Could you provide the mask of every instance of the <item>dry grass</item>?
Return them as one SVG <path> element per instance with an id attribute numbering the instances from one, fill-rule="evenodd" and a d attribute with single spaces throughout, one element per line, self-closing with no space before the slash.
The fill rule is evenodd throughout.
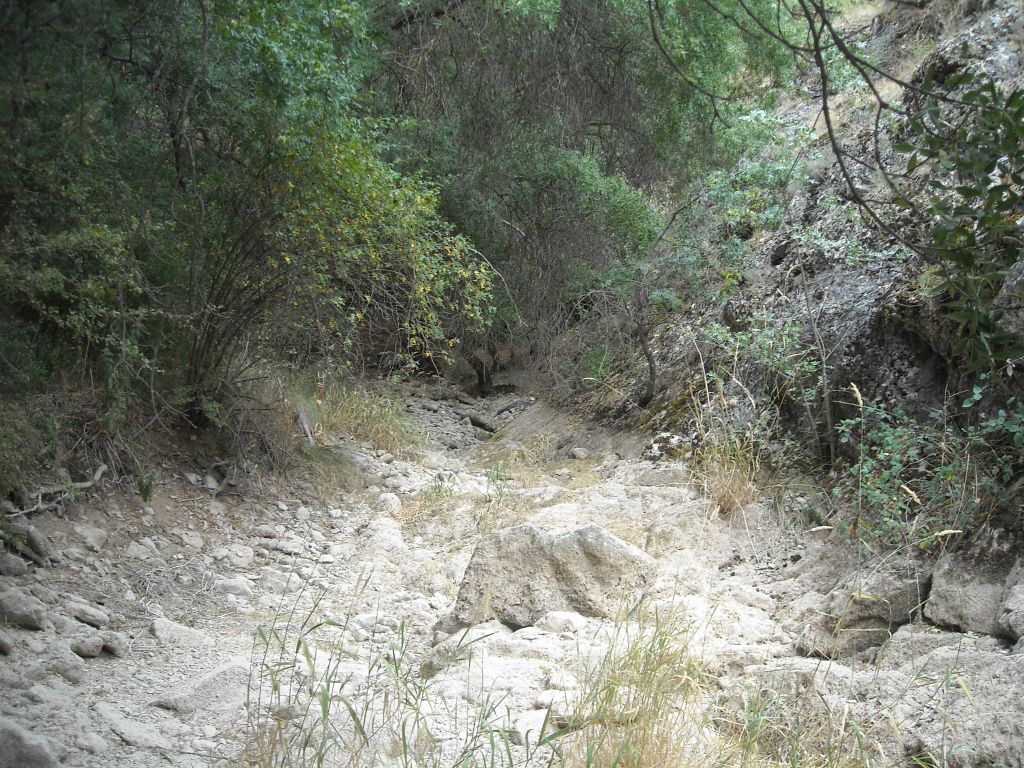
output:
<path id="1" fill-rule="evenodd" d="M 585 678 L 579 704 L 560 731 L 548 738 L 558 742 L 566 768 L 642 768 L 689 765 L 699 752 L 708 721 L 700 706 L 706 684 L 702 666 L 689 650 L 690 628 L 676 617 L 641 608 L 634 622 L 624 622 L 615 628 L 606 652 Z"/>
<path id="2" fill-rule="evenodd" d="M 317 383 L 312 400 L 306 402 L 313 412 L 314 431 L 319 434 L 344 432 L 361 441 L 368 442 L 376 448 L 386 450 L 397 456 L 406 455 L 426 442 L 423 433 L 414 427 L 400 401 L 386 392 L 374 392 L 353 382 L 321 377 Z"/>
<path id="3" fill-rule="evenodd" d="M 550 711 L 540 731 L 516 747 L 509 736 L 511 712 L 502 707 L 505 691 L 481 692 L 473 704 L 444 698 L 436 678 L 422 673 L 403 625 L 367 659 L 344 641 L 345 621 L 315 620 L 316 600 L 309 613 L 283 610 L 262 630 L 255 648 L 249 738 L 243 764 L 260 768 L 399 765 L 408 768 L 702 768 L 863 768 L 888 765 L 870 757 L 865 730 L 844 710 L 832 711 L 813 686 L 798 684 L 799 675 L 756 674 L 740 686 L 721 694 L 699 656 L 693 627 L 672 613 L 641 605 L 632 617 L 612 625 L 581 660 L 581 686 L 574 706 L 560 714 Z"/>

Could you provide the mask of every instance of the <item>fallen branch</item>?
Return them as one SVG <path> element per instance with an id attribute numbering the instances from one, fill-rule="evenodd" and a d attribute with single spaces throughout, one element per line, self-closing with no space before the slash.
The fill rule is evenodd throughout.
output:
<path id="1" fill-rule="evenodd" d="M 4 506 L 8 518 L 20 517 L 39 512 L 50 511 L 62 506 L 72 498 L 72 491 L 89 489 L 97 483 L 108 470 L 108 465 L 100 464 L 90 480 L 78 482 L 73 482 L 50 486 L 42 488 L 28 495 L 29 500 L 35 499 L 36 505 L 19 510 L 7 501 Z"/>

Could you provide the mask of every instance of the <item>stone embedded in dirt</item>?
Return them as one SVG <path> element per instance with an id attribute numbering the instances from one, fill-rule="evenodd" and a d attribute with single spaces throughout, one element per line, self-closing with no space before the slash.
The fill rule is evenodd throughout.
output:
<path id="1" fill-rule="evenodd" d="M 575 447 L 569 450 L 568 455 L 570 459 L 579 460 L 584 460 L 590 457 L 590 452 L 586 448 L 580 447 Z"/>
<path id="2" fill-rule="evenodd" d="M 515 719 L 513 727 L 509 736 L 511 743 L 517 746 L 524 746 L 528 744 L 536 744 L 542 737 L 555 732 L 561 727 L 546 709 L 533 709 L 522 713 Z"/>
<path id="3" fill-rule="evenodd" d="M 304 553 L 305 549 L 304 543 L 300 540 L 288 538 L 289 539 L 275 539 L 268 543 L 269 549 L 291 555 L 300 555 Z"/>
<path id="4" fill-rule="evenodd" d="M 242 544 L 235 543 L 228 546 L 218 547 L 211 551 L 210 556 L 217 561 L 225 561 L 231 566 L 238 569 L 244 569 L 249 567 L 252 563 L 256 553 L 252 547 Z"/>
<path id="5" fill-rule="evenodd" d="M 155 726 L 128 718 L 111 705 L 105 702 L 97 702 L 94 706 L 95 711 L 126 744 L 143 749 L 169 749 L 171 744 L 159 731 Z"/>
<path id="6" fill-rule="evenodd" d="M 928 576 L 920 564 L 912 560 L 904 560 L 868 567 L 839 583 L 826 595 L 810 592 L 790 602 L 784 610 L 782 626 L 797 636 L 797 651 L 805 655 L 836 659 L 879 645 L 886 641 L 895 629 L 910 622 L 918 611 L 927 594 Z"/>
<path id="7" fill-rule="evenodd" d="M 107 625 L 110 621 L 109 617 L 104 611 L 89 605 L 78 602 L 70 602 L 65 605 L 65 611 L 71 616 L 81 622 L 96 628 L 101 628 Z"/>
<path id="8" fill-rule="evenodd" d="M 95 552 L 100 550 L 107 543 L 109 535 L 105 529 L 85 523 L 77 523 L 72 527 L 89 549 Z"/>
<path id="9" fill-rule="evenodd" d="M 386 492 L 379 495 L 377 501 L 377 505 L 380 510 L 387 514 L 396 514 L 402 509 L 402 502 L 396 493 Z"/>
<path id="10" fill-rule="evenodd" d="M 151 626 L 151 631 L 153 635 L 161 645 L 184 646 L 200 646 L 207 645 L 211 639 L 203 632 L 165 618 L 155 618 Z"/>
<path id="11" fill-rule="evenodd" d="M 109 749 L 109 745 L 100 735 L 90 732 L 83 732 L 76 736 L 73 743 L 76 748 L 91 754 L 101 754 L 105 752 Z"/>
<path id="12" fill-rule="evenodd" d="M 998 612 L 997 619 L 999 625 L 1007 637 L 1017 640 L 1024 636 L 1024 563 L 1018 561 L 1006 581 L 1006 586 Z"/>
<path id="13" fill-rule="evenodd" d="M 11 624 L 34 630 L 41 630 L 47 627 L 50 623 L 48 616 L 49 610 L 43 602 L 13 586 L 0 594 L 0 619 Z"/>
<path id="14" fill-rule="evenodd" d="M 279 535 L 278 527 L 270 524 L 262 524 L 253 529 L 253 535 L 260 538 L 273 539 Z"/>
<path id="15" fill-rule="evenodd" d="M 94 658 L 100 655 L 104 646 L 103 638 L 97 634 L 91 634 L 73 639 L 70 644 L 71 650 L 77 655 L 83 658 Z"/>
<path id="16" fill-rule="evenodd" d="M 1014 558 L 1005 552 L 1001 553 L 995 548 L 977 546 L 970 551 L 946 554 L 938 562 L 934 571 L 931 592 L 923 613 L 930 621 L 941 626 L 999 636 L 1008 633 L 998 620 L 1007 580 L 1014 565 Z"/>
<path id="17" fill-rule="evenodd" d="M 300 591 L 303 584 L 302 579 L 295 573 L 287 574 L 269 567 L 265 567 L 261 569 L 259 584 L 262 589 L 273 592 L 284 594 L 289 594 Z"/>
<path id="18" fill-rule="evenodd" d="M 538 628 L 558 633 L 575 633 L 585 629 L 587 623 L 587 619 L 578 613 L 571 611 L 552 611 L 541 618 L 535 624 Z"/>
<path id="19" fill-rule="evenodd" d="M 640 549 L 619 539 L 600 527 L 590 524 L 560 535 L 552 535 L 528 524 L 496 532 L 479 543 L 467 568 L 453 612 L 444 625 L 454 627 L 471 625 L 494 618 L 512 627 L 531 626 L 550 611 L 574 611 L 585 615 L 613 618 L 634 605 L 645 588 L 654 581 L 656 562 Z"/>
<path id="20" fill-rule="evenodd" d="M 149 549 L 138 542 L 130 542 L 125 551 L 126 555 L 131 558 L 139 560 L 146 560 L 153 556 L 154 553 Z"/>
<path id="21" fill-rule="evenodd" d="M 251 583 L 246 577 L 240 575 L 235 577 L 222 579 L 218 580 L 215 584 L 215 588 L 224 593 L 247 599 L 251 598 L 253 594 L 253 589 Z"/>
<path id="22" fill-rule="evenodd" d="M 672 459 L 686 454 L 691 446 L 691 439 L 669 432 L 661 432 L 654 436 L 647 444 L 642 451 L 641 458 L 653 461 L 664 459 Z"/>
<path id="23" fill-rule="evenodd" d="M 232 661 L 214 670 L 195 681 L 184 690 L 154 701 L 155 706 L 182 714 L 186 714 L 218 708 L 230 708 L 244 703 L 248 692 L 250 673 L 248 664 L 238 661 Z"/>
<path id="24" fill-rule="evenodd" d="M 202 550 L 204 543 L 202 535 L 196 532 L 185 529 L 175 529 L 171 531 L 181 542 L 184 546 L 197 551 Z"/>
<path id="25" fill-rule="evenodd" d="M 114 631 L 106 631 L 99 634 L 103 641 L 102 650 L 112 656 L 120 658 L 127 654 L 129 647 L 128 639 L 124 634 Z"/>
<path id="26" fill-rule="evenodd" d="M 27 730 L 13 720 L 0 717 L 0 768 L 57 768 L 59 764 L 49 740 Z"/>
<path id="27" fill-rule="evenodd" d="M 13 639 L 5 632 L 0 632 L 0 655 L 9 655 L 13 652 L 14 646 Z"/>
<path id="28" fill-rule="evenodd" d="M 580 688 L 580 683 L 577 677 L 571 673 L 563 669 L 555 669 L 548 674 L 547 683 L 549 689 L 564 691 L 575 690 Z"/>
<path id="29" fill-rule="evenodd" d="M 35 527 L 22 518 L 8 519 L 8 524 L 17 535 L 21 544 L 20 548 L 23 554 L 31 559 L 39 565 L 46 565 L 56 557 L 48 538 Z"/>
<path id="30" fill-rule="evenodd" d="M 0 551 L 0 575 L 10 577 L 17 577 L 25 575 L 28 571 L 28 564 L 21 558 L 11 553 L 4 551 Z"/>

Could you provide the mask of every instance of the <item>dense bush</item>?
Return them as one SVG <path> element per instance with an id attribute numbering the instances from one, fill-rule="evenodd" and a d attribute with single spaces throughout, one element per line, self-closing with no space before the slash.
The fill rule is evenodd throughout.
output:
<path id="1" fill-rule="evenodd" d="M 200 421 L 245 367 L 262 355 L 308 354 L 315 338 L 318 352 L 344 357 L 369 338 L 399 337 L 405 346 L 444 349 L 445 318 L 459 314 L 463 325 L 484 324 L 490 277 L 468 245 L 437 213 L 436 194 L 424 182 L 401 174 L 383 159 L 375 123 L 361 105 L 359 88 L 370 61 L 366 10 L 357 3 L 337 4 L 326 10 L 313 3 L 105 3 L 78 0 L 37 11 L 28 5 L 8 8 L 0 42 L 3 136 L 0 140 L 0 320 L 5 329 L 4 359 L 14 366 L 17 337 L 30 328 L 40 343 L 61 350 L 47 359 L 43 379 L 55 369 L 98 371 L 113 403 L 143 393 Z"/>

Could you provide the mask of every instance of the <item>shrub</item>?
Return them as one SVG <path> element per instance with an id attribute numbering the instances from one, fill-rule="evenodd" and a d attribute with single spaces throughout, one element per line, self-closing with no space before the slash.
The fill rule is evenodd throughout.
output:
<path id="1" fill-rule="evenodd" d="M 935 412 L 926 422 L 913 419 L 902 410 L 862 405 L 859 417 L 842 421 L 837 428 L 842 442 L 855 448 L 857 455 L 833 493 L 855 505 L 857 514 L 849 533 L 869 544 L 930 548 L 952 531 L 959 533 L 972 529 L 994 511 L 1012 501 L 1014 484 L 1024 471 L 1024 407 L 1016 399 L 986 415 L 980 414 L 979 404 L 987 392 L 981 384 L 962 403 L 961 414 Z M 955 417 L 961 415 L 969 419 L 965 428 L 957 425 Z"/>

